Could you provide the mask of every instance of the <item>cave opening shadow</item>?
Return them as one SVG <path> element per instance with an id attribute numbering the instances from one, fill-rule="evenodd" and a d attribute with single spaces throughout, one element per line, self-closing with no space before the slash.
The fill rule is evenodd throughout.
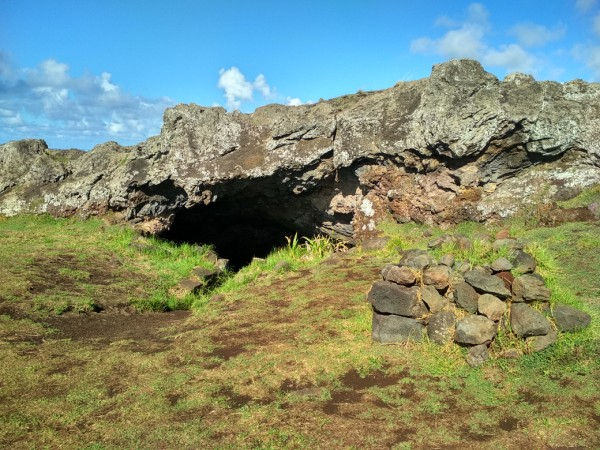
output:
<path id="1" fill-rule="evenodd" d="M 186 243 L 202 245 L 212 245 L 219 257 L 229 259 L 229 268 L 235 272 L 247 265 L 255 258 L 264 258 L 278 248 L 286 246 L 288 242 L 286 238 L 294 235 L 297 231 L 270 219 L 265 214 L 246 212 L 234 213 L 230 210 L 213 210 L 209 207 L 205 207 L 200 211 L 191 210 L 179 212 L 169 230 L 161 234 L 161 238 L 177 243 Z"/>

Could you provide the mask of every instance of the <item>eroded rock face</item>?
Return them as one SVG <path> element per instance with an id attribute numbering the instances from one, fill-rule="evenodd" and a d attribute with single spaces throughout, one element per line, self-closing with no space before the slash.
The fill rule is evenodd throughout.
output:
<path id="1" fill-rule="evenodd" d="M 257 109 L 253 114 L 227 113 L 224 109 L 182 104 L 166 110 L 161 134 L 135 146 L 124 147 L 108 142 L 86 152 L 48 150 L 42 140 L 17 141 L 0 146 L 0 214 L 49 212 L 56 215 L 115 213 L 120 217 L 153 234 L 171 229 L 191 233 L 208 232 L 242 220 L 306 234 L 320 232 L 350 239 L 372 231 L 378 219 L 391 212 L 397 220 L 439 224 L 470 220 L 485 220 L 510 215 L 528 204 L 569 198 L 587 186 L 600 183 L 600 85 L 575 81 L 567 83 L 539 82 L 518 73 L 499 81 L 474 61 L 460 60 L 434 66 L 430 78 L 398 84 L 387 90 L 351 95 L 311 105 L 294 107 L 271 105 Z"/>

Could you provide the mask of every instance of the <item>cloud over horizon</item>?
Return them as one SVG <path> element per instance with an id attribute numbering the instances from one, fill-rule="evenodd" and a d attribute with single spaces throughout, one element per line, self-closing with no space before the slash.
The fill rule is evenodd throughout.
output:
<path id="1" fill-rule="evenodd" d="M 264 75 L 260 73 L 253 82 L 248 81 L 245 76 L 235 65 L 227 69 L 220 69 L 219 74 L 218 87 L 224 90 L 224 96 L 226 99 L 226 105 L 228 110 L 239 110 L 241 106 L 242 102 L 254 102 L 253 94 L 256 90 L 261 94 L 264 100 L 269 100 L 275 96 L 274 90 L 268 84 Z"/>
<path id="2" fill-rule="evenodd" d="M 517 42 L 509 42 L 495 46 L 489 45 L 488 38 L 492 28 L 489 20 L 490 14 L 486 7 L 479 3 L 473 3 L 468 6 L 466 17 L 462 20 L 455 20 L 445 16 L 438 17 L 434 26 L 449 28 L 440 38 L 421 37 L 412 41 L 409 48 L 413 53 L 434 54 L 447 58 L 470 58 L 479 60 L 484 66 L 503 68 L 507 73 L 514 72 L 523 72 L 535 75 L 541 65 L 538 57 L 526 50 L 527 47 L 540 47 L 552 41 L 561 39 L 566 34 L 566 28 L 562 23 L 550 28 L 532 23 L 519 23 L 514 25 L 509 34 L 516 37 Z"/>
<path id="3" fill-rule="evenodd" d="M 267 101 L 278 101 L 290 106 L 297 106 L 314 103 L 311 100 L 304 102 L 300 98 L 291 96 L 283 97 L 278 93 L 276 89 L 268 84 L 265 77 L 262 73 L 257 76 L 253 82 L 250 82 L 237 66 L 233 66 L 228 69 L 222 68 L 219 72 L 218 88 L 225 90 L 223 95 L 226 100 L 226 108 L 230 111 L 240 110 L 244 102 L 255 103 L 254 95 L 257 91 L 262 97 L 261 104 Z"/>
<path id="4" fill-rule="evenodd" d="M 86 149 L 107 139 L 114 139 L 127 145 L 139 142 L 160 131 L 164 110 L 175 103 L 167 97 L 151 99 L 125 92 L 113 81 L 110 72 L 103 72 L 99 75 L 85 73 L 79 76 L 72 76 L 68 65 L 54 59 L 46 59 L 33 68 L 19 68 L 14 66 L 5 52 L 0 51 L 0 141 L 28 138 L 44 138 L 53 146 L 53 142 L 69 141 Z"/>

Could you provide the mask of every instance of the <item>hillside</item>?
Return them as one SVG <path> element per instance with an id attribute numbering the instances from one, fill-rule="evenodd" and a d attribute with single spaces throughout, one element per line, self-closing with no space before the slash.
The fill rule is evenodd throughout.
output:
<path id="1" fill-rule="evenodd" d="M 4 264 L 0 273 L 0 422 L 0 446 L 8 448 L 318 448 L 595 448 L 600 442 L 599 349 L 600 289 L 597 274 L 599 225 L 576 223 L 543 229 L 516 221 L 507 225 L 512 234 L 527 241 L 553 290 L 552 304 L 567 302 L 593 315 L 592 327 L 573 334 L 561 334 L 558 343 L 539 353 L 529 353 L 517 340 L 496 340 L 490 350 L 493 358 L 478 368 L 469 368 L 464 359 L 466 349 L 425 342 L 386 346 L 371 343 L 369 306 L 365 295 L 386 262 L 397 262 L 400 249 L 422 247 L 445 232 L 428 226 L 383 224 L 380 231 L 391 239 L 381 249 L 358 248 L 332 253 L 333 249 L 290 245 L 222 280 L 221 286 L 187 297 L 182 304 L 168 290 L 197 265 L 210 266 L 207 250 L 137 237 L 127 229 L 97 221 L 21 216 L 0 221 L 0 252 Z M 452 231 L 484 241 L 500 228 L 466 223 Z M 137 314 L 132 307 L 166 309 L 191 305 L 193 310 Z M 501 356 L 508 348 L 524 354 L 515 360 Z"/>

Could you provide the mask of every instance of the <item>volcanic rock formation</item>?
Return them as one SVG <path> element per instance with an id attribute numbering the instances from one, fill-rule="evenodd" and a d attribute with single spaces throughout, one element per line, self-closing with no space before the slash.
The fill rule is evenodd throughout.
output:
<path id="1" fill-rule="evenodd" d="M 161 134 L 135 146 L 125 148 L 113 142 L 97 145 L 91 152 L 49 150 L 43 140 L 14 141 L 0 146 L 0 214 L 47 212 L 59 216 L 113 213 L 116 218 L 133 222 L 146 232 L 205 238 L 208 243 L 220 239 L 225 247 L 237 235 L 258 242 L 266 236 L 281 238 L 292 231 L 304 234 L 324 233 L 350 240 L 372 231 L 378 219 L 391 213 L 397 220 L 442 224 L 468 220 L 488 220 L 508 216 L 529 205 L 570 198 L 586 187 L 600 182 L 600 85 L 576 80 L 568 83 L 538 82 L 528 75 L 513 74 L 500 81 L 472 60 L 457 60 L 434 66 L 430 78 L 400 83 L 384 91 L 360 93 L 304 106 L 268 105 L 248 114 L 192 105 L 180 105 L 166 110 Z"/>

